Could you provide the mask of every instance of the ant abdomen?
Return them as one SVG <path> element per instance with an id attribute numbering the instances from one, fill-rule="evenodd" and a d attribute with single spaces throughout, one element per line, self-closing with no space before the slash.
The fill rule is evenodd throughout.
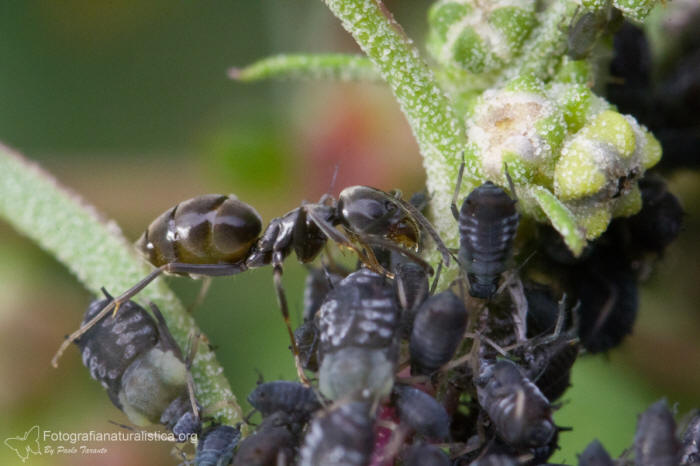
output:
<path id="1" fill-rule="evenodd" d="M 459 213 L 460 250 L 459 257 L 468 274 L 471 295 L 478 298 L 490 298 L 496 291 L 500 275 L 506 268 L 506 263 L 511 253 L 513 240 L 519 223 L 519 215 L 515 207 L 516 202 L 501 188 L 490 182 L 486 182 L 471 192 L 464 202 Z"/>
<path id="2" fill-rule="evenodd" d="M 137 247 L 153 265 L 160 266 L 170 263 L 204 264 L 233 263 L 244 260 L 260 234 L 262 227 L 261 217 L 254 208 L 230 195 L 209 194 L 196 197 L 180 203 L 166 211 L 152 222 L 136 243 Z"/>

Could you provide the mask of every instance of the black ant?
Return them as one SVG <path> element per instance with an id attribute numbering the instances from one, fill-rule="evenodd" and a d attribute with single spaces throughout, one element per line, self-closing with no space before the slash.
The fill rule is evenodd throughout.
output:
<path id="1" fill-rule="evenodd" d="M 128 290 L 110 302 L 98 313 L 64 341 L 52 360 L 54 368 L 65 349 L 111 311 L 115 311 L 163 273 L 194 276 L 221 276 L 234 275 L 252 268 L 272 264 L 274 269 L 274 284 L 280 306 L 288 331 L 299 377 L 303 381 L 308 382 L 301 367 L 298 350 L 290 324 L 288 307 L 281 281 L 283 260 L 294 250 L 300 262 L 310 262 L 318 255 L 329 238 L 345 248 L 353 250 L 366 266 L 393 279 L 393 274 L 381 267 L 368 244 L 399 251 L 431 270 L 429 265 L 417 255 L 421 245 L 421 228 L 432 236 L 445 261 L 449 264 L 449 252 L 429 223 L 415 207 L 401 199 L 398 193 L 388 193 L 371 187 L 354 186 L 343 189 L 337 200 L 325 194 L 318 203 L 303 205 L 272 221 L 261 235 L 262 224 L 261 217 L 254 208 L 231 195 L 202 195 L 177 204 L 155 219 L 136 243 L 137 248 L 157 268 Z M 346 234 L 334 227 L 342 224 Z"/>

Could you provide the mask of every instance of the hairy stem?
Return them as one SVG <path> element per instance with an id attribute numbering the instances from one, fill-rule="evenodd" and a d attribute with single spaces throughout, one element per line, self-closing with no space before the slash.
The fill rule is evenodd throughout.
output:
<path id="1" fill-rule="evenodd" d="M 4 145 L 0 144 L 0 216 L 64 264 L 92 293 L 99 294 L 102 286 L 114 293 L 121 293 L 150 272 L 150 268 L 123 236 L 116 224 L 101 217 L 93 207 L 59 184 L 52 176 Z M 207 344 L 201 342 L 192 370 L 196 386 L 197 397 L 207 416 L 214 416 L 222 422 L 233 425 L 242 419 L 241 411 L 219 364 Z M 139 300 L 145 302 L 150 300 L 159 306 L 173 335 L 181 347 L 185 349 L 190 332 L 201 333 L 192 318 L 162 280 L 158 280 L 139 294 Z M 75 327 L 82 320 L 82 310 L 76 314 Z"/>
<path id="2" fill-rule="evenodd" d="M 450 213 L 450 204 L 463 149 L 467 141 L 463 123 L 442 90 L 438 87 L 433 74 L 421 57 L 413 44 L 379 0 L 324 0 L 333 14 L 340 19 L 344 27 L 353 37 L 376 67 L 384 80 L 389 84 L 412 129 L 422 155 L 427 178 L 426 183 L 431 196 L 432 215 L 436 228 L 447 244 L 453 246 L 457 244 L 457 229 Z M 472 168 L 474 161 L 468 159 L 464 185 L 466 191 L 474 180 Z"/>

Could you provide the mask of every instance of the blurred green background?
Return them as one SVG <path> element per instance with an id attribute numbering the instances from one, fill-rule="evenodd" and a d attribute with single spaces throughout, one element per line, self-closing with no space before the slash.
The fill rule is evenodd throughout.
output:
<path id="1" fill-rule="evenodd" d="M 357 50 L 321 2 L 116 0 L 14 1 L 0 2 L 0 140 L 34 159 L 120 225 L 128 238 L 135 239 L 154 217 L 181 200 L 207 192 L 234 193 L 257 208 L 266 221 L 329 190 L 334 166 L 340 167 L 334 192 L 355 183 L 411 192 L 422 188 L 423 178 L 420 158 L 408 127 L 387 89 L 376 85 L 283 82 L 245 85 L 228 81 L 225 69 L 277 52 Z M 595 436 L 615 455 L 632 441 L 637 414 L 663 395 L 682 412 L 700 404 L 700 301 L 698 244 L 700 179 L 695 174 L 677 173 L 669 182 L 688 212 L 685 229 L 643 289 L 641 311 L 634 335 L 610 355 L 582 359 L 575 367 L 572 387 L 555 419 L 575 431 L 561 435 L 562 449 L 553 460 L 576 464 L 575 455 Z M 74 348 L 63 359 L 58 371 L 48 364 L 60 340 L 79 323 L 90 297 L 65 268 L 4 224 L 0 225 L 0 439 L 20 435 L 36 424 L 43 430 L 71 432 L 119 430 L 107 421 L 127 422 L 125 416 L 112 406 L 102 388 L 88 376 Z M 275 302 L 270 271 L 263 268 L 230 278 L 215 279 L 207 298 L 195 312 L 246 411 L 245 395 L 254 387 L 259 371 L 268 380 L 294 377 L 286 334 Z M 175 464 L 170 445 L 150 443 L 106 444 L 107 455 L 32 456 L 27 464 Z M 412 38 L 424 36 L 424 17 L 429 1 L 385 1 Z M 292 258 L 285 269 L 285 284 L 296 323 L 299 319 L 304 272 Z M 169 280 L 186 304 L 194 301 L 200 284 L 185 280 Z M 20 464 L 16 455 L 2 444 L 0 464 Z"/>

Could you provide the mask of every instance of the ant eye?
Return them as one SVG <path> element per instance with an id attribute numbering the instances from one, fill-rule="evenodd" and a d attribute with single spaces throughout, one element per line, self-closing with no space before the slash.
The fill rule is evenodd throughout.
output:
<path id="1" fill-rule="evenodd" d="M 393 212 L 395 211 L 397 207 L 392 201 L 388 200 L 387 199 L 384 203 L 384 207 L 387 212 Z"/>

